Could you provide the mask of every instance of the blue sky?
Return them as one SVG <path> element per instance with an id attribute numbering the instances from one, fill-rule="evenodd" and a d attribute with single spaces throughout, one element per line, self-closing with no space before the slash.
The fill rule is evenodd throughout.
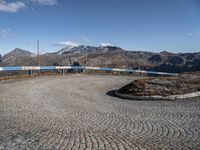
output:
<path id="1" fill-rule="evenodd" d="M 165 50 L 172 52 L 195 52 L 200 51 L 200 0 L 0 0 L 0 53 L 4 54 L 18 47 L 19 48 L 26 49 L 36 53 L 36 43 L 38 38 L 40 41 L 40 47 L 43 52 L 47 51 L 52 52 L 59 50 L 63 47 L 71 44 L 76 45 L 81 45 L 81 44 L 98 46 L 102 44 L 107 45 L 114 45 L 119 46 L 125 49 L 134 50 L 144 50 L 158 52 Z"/>

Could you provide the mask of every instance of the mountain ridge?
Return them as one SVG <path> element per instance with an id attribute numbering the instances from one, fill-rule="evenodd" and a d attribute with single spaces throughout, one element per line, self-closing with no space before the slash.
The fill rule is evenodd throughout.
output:
<path id="1" fill-rule="evenodd" d="M 90 66 L 109 67 L 116 67 L 134 69 L 140 69 L 160 71 L 181 73 L 180 72 L 200 71 L 200 52 L 190 53 L 174 53 L 163 51 L 158 53 L 145 51 L 133 51 L 125 50 L 119 47 L 113 46 L 105 46 L 103 47 L 79 45 L 80 46 L 69 46 L 62 49 L 54 53 L 47 53 L 40 56 L 41 60 L 40 65 L 71 65 L 72 62 L 78 61 L 84 65 Z M 17 48 L 2 57 L 2 61 L 0 64 L 2 66 L 31 65 L 38 65 L 38 59 L 36 55 L 28 51 Z"/>

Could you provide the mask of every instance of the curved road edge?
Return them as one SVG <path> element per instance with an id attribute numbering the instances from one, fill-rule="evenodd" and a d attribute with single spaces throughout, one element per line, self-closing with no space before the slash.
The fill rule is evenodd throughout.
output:
<path id="1" fill-rule="evenodd" d="M 118 91 L 117 89 L 114 93 L 117 97 L 125 99 L 134 100 L 173 100 L 186 99 L 198 97 L 200 97 L 200 92 L 188 93 L 189 94 L 176 95 L 172 95 L 164 97 L 162 96 L 134 96 L 127 94 L 122 94 L 118 92 Z"/>

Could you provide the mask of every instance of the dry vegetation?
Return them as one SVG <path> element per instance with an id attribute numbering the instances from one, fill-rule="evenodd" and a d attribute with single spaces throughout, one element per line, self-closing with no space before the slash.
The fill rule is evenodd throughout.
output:
<path id="1" fill-rule="evenodd" d="M 23 79 L 32 78 L 43 76 L 60 76 L 61 74 L 50 72 L 41 72 L 39 73 L 34 73 L 34 74 L 30 76 L 31 75 L 24 75 L 26 74 L 19 75 L 5 76 L 0 77 L 0 81 L 9 80 L 19 80 Z"/>
<path id="2" fill-rule="evenodd" d="M 156 78 L 140 79 L 136 80 L 129 84 L 119 89 L 119 93 L 124 94 L 128 94 L 136 96 L 156 96 L 158 95 L 162 96 L 177 95 L 185 94 L 195 92 L 199 92 L 200 90 L 200 76 L 197 74 L 189 75 L 188 73 L 187 75 L 176 77 L 166 77 Z"/>

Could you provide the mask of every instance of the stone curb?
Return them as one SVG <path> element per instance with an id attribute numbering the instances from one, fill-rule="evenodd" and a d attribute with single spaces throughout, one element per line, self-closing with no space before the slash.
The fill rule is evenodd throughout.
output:
<path id="1" fill-rule="evenodd" d="M 164 97 L 162 96 L 134 96 L 126 94 L 122 94 L 118 92 L 118 91 L 117 89 L 114 93 L 117 97 L 126 99 L 135 100 L 176 100 L 183 99 L 194 98 L 200 96 L 200 92 L 188 93 L 189 94 L 177 95 L 172 95 Z"/>

